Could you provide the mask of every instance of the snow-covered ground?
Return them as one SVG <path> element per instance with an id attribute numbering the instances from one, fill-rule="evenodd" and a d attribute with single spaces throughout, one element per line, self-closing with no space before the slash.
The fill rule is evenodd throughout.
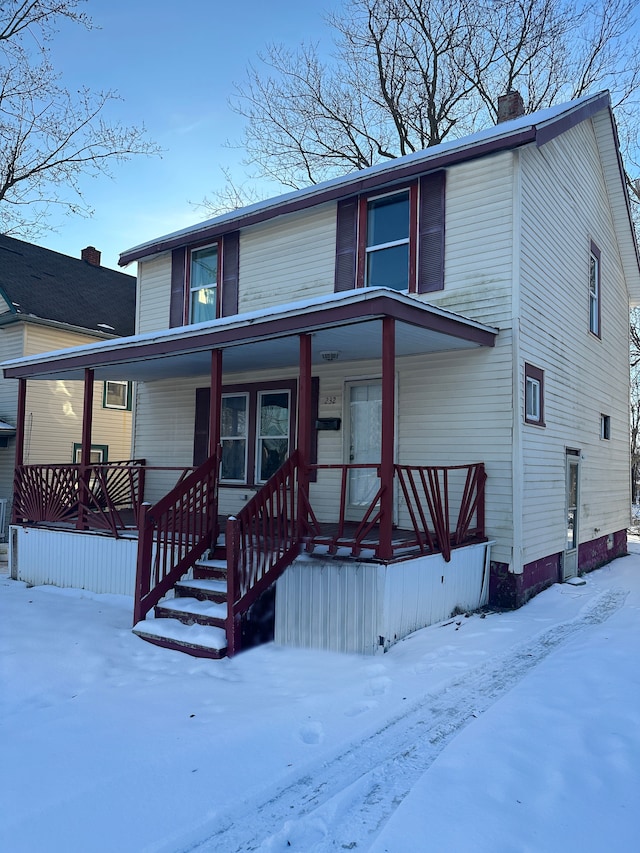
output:
<path id="1" fill-rule="evenodd" d="M 631 554 L 588 576 L 584 586 L 556 585 L 516 612 L 464 615 L 412 635 L 382 657 L 366 658 L 267 645 L 224 661 L 203 661 L 148 645 L 130 632 L 131 602 L 128 598 L 25 585 L 0 576 L 0 850 L 10 853 L 178 853 L 182 851 L 335 851 L 497 853 L 638 850 L 640 828 L 640 539 L 630 542 Z"/>

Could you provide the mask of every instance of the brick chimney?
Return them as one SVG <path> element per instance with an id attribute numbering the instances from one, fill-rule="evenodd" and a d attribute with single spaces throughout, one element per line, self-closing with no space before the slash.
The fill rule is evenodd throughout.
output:
<path id="1" fill-rule="evenodd" d="M 88 246 L 81 251 L 81 259 L 95 266 L 100 266 L 101 260 L 101 252 L 92 246 Z"/>
<path id="2" fill-rule="evenodd" d="M 523 116 L 525 114 L 523 98 L 518 91 L 510 90 L 504 95 L 498 97 L 498 110 L 497 123 L 501 123 L 507 121 Z"/>

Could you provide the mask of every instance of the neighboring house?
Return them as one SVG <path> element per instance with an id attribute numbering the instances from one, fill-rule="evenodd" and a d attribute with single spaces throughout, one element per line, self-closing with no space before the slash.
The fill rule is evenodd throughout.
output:
<path id="1" fill-rule="evenodd" d="M 5 360 L 132 334 L 135 321 L 135 277 L 100 266 L 100 252 L 88 246 L 77 259 L 0 234 L 0 357 Z M 54 379 L 41 383 L 32 383 L 25 400 L 23 460 L 25 464 L 61 463 L 68 465 L 79 462 L 83 417 L 83 383 Z M 91 458 L 95 463 L 129 459 L 131 451 L 131 386 L 126 382 L 97 385 L 93 402 L 93 432 Z M 0 451 L 0 506 L 10 508 L 13 490 L 18 389 L 15 381 L 2 379 L 0 385 Z M 7 535 L 3 526 L 0 536 Z"/>
<path id="2" fill-rule="evenodd" d="M 126 378 L 137 382 L 133 454 L 147 463 L 126 467 L 130 492 L 111 504 L 121 538 L 92 537 L 90 505 L 78 512 L 80 533 L 38 530 L 26 509 L 16 515 L 11 542 L 14 576 L 40 583 L 46 555 L 66 554 L 68 566 L 53 581 L 107 591 L 134 593 L 137 632 L 155 642 L 211 656 L 235 652 L 262 620 L 275 586 L 275 639 L 280 642 L 375 653 L 419 627 L 486 603 L 515 608 L 547 585 L 570 578 L 625 553 L 629 508 L 628 305 L 640 302 L 640 266 L 609 95 L 602 93 L 511 120 L 470 136 L 218 217 L 123 252 L 121 263 L 139 262 L 136 336 L 5 364 L 5 376 L 19 379 L 20 395 L 43 380 Z M 517 114 L 522 101 L 514 92 L 500 100 L 500 113 Z M 127 509 L 137 516 L 139 545 L 127 533 Z M 50 485 L 42 485 L 24 491 L 35 501 Z M 89 571 L 89 548 L 101 569 Z M 212 561 L 195 563 L 211 549 Z"/>

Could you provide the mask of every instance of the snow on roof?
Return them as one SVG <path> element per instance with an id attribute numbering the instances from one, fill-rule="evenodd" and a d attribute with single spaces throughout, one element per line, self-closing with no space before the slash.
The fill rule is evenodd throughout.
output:
<path id="1" fill-rule="evenodd" d="M 320 183 L 258 202 L 223 214 L 132 247 L 121 254 L 120 263 L 125 264 L 137 258 L 144 257 L 144 250 L 149 248 L 149 253 L 156 251 L 159 244 L 185 237 L 196 236 L 199 232 L 215 227 L 221 227 L 273 209 L 275 214 L 277 209 L 289 203 L 313 198 L 333 189 L 347 188 L 355 182 L 382 175 L 392 181 L 394 173 L 414 165 L 423 165 L 427 168 L 430 161 L 434 161 L 445 155 L 464 154 L 471 155 L 474 150 L 488 143 L 517 138 L 525 131 L 540 131 L 557 121 L 581 110 L 589 103 L 601 108 L 610 105 L 609 92 L 601 92 L 594 95 L 587 95 L 570 102 L 557 105 L 508 121 L 500 123 L 459 139 L 448 140 L 438 145 L 368 167 L 356 172 L 351 172 Z"/>

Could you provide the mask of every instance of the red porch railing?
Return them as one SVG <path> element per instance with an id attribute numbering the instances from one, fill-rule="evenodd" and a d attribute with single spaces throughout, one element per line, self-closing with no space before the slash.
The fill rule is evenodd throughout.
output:
<path id="1" fill-rule="evenodd" d="M 91 528 L 108 530 L 116 537 L 120 531 L 135 526 L 138 513 L 143 500 L 145 467 L 144 460 L 131 460 L 100 465 L 93 465 L 83 469 L 81 465 L 25 465 L 16 467 L 14 477 L 14 497 L 12 517 L 13 523 L 41 524 L 64 524 L 81 529 Z"/>
<path id="2" fill-rule="evenodd" d="M 395 472 L 400 484 L 415 537 L 414 542 L 404 542 L 396 547 L 395 551 L 413 545 L 423 554 L 441 552 L 446 562 L 450 561 L 452 548 L 475 541 L 482 541 L 485 537 L 485 518 L 484 491 L 486 476 L 484 465 L 480 463 L 466 466 L 395 466 Z"/>
<path id="3" fill-rule="evenodd" d="M 240 649 L 241 617 L 251 605 L 283 572 L 300 552 L 303 538 L 317 531 L 317 522 L 309 503 L 305 486 L 306 470 L 302 463 L 299 452 L 295 451 L 283 465 L 237 515 L 228 519 L 226 531 L 227 571 L 227 629 L 228 655 L 232 655 Z"/>
<path id="4" fill-rule="evenodd" d="M 446 562 L 450 560 L 452 547 L 484 539 L 484 488 L 486 477 L 483 463 L 461 466 L 394 466 L 394 474 L 399 484 L 409 521 L 409 529 L 394 530 L 389 550 L 395 555 L 417 553 L 442 553 Z M 381 498 L 384 486 L 379 487 L 368 506 L 364 507 L 359 522 L 350 522 L 347 517 L 348 472 L 361 469 L 378 470 L 377 464 L 315 465 L 309 467 L 318 471 L 340 471 L 340 498 L 337 524 L 317 525 L 313 540 L 315 544 L 326 544 L 330 554 L 334 554 L 341 548 L 348 548 L 352 556 L 359 556 L 363 550 L 371 551 L 377 559 L 382 551 L 379 535 L 379 523 L 381 519 Z"/>
<path id="5" fill-rule="evenodd" d="M 163 498 L 154 505 L 142 504 L 139 515 L 138 528 L 139 537 L 134 612 L 134 624 L 144 618 L 146 614 L 203 553 L 214 544 L 217 533 L 217 495 L 220 448 L 216 453 L 181 481 Z"/>

